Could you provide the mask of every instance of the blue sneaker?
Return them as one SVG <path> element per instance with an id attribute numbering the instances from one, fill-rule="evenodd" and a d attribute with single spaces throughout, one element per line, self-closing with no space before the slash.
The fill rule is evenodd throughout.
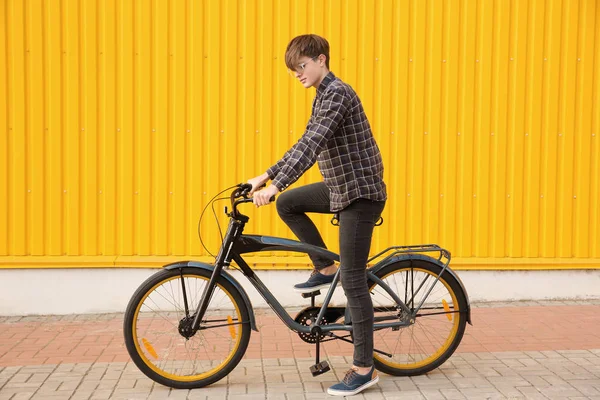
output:
<path id="1" fill-rule="evenodd" d="M 327 392 L 329 395 L 342 396 L 350 396 L 355 395 L 378 382 L 379 378 L 374 366 L 373 366 L 367 375 L 358 374 L 355 369 L 350 369 L 341 382 L 330 387 L 329 387 Z"/>
<path id="2" fill-rule="evenodd" d="M 335 274 L 327 275 L 322 274 L 317 270 L 313 270 L 308 280 L 305 282 L 294 285 L 294 290 L 301 293 L 308 293 L 312 292 L 328 287 L 333 281 Z"/>

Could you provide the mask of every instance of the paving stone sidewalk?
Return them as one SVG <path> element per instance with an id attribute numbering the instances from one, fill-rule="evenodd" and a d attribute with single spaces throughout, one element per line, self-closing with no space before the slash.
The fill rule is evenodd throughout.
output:
<path id="1" fill-rule="evenodd" d="M 175 390 L 156 384 L 145 377 L 130 360 L 124 348 L 121 329 L 122 314 L 19 317 L 0 317 L 0 400 L 39 399 L 229 399 L 280 399 L 285 400 L 334 398 L 326 394 L 327 387 L 340 380 L 351 363 L 352 346 L 337 341 L 324 344 L 323 357 L 329 361 L 333 371 L 313 378 L 308 369 L 314 362 L 314 346 L 304 343 L 268 310 L 256 310 L 260 333 L 254 332 L 245 358 L 227 378 L 207 388 L 192 390 Z M 473 307 L 473 326 L 469 326 L 459 349 L 444 365 L 429 374 L 415 377 L 395 377 L 380 373 L 380 383 L 352 399 L 600 399 L 600 301 L 576 301 L 572 302 L 531 302 L 480 304 Z"/>

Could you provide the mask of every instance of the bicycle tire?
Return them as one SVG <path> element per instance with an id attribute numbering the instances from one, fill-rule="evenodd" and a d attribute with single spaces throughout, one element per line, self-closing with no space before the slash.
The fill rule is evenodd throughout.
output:
<path id="1" fill-rule="evenodd" d="M 379 371 L 396 376 L 410 376 L 421 375 L 439 367 L 452 355 L 460 343 L 464 334 L 467 320 L 467 299 L 462 287 L 452 274 L 445 272 L 439 279 L 424 305 L 434 305 L 426 307 L 434 312 L 420 311 L 421 315 L 416 317 L 414 324 L 397 330 L 398 341 L 392 351 L 387 351 L 392 355 L 392 359 L 379 353 L 374 353 L 374 364 Z M 376 273 L 377 277 L 385 281 L 391 281 L 390 276 L 396 278 L 398 272 L 406 277 L 404 293 L 396 293 L 405 303 L 408 299 L 407 287 L 411 281 L 413 290 L 415 286 L 414 276 L 415 272 L 426 280 L 437 277 L 443 269 L 434 259 L 428 260 L 426 256 L 425 259 L 411 259 L 395 262 L 383 268 Z M 386 340 L 379 337 L 386 331 L 394 333 L 391 327 L 384 330 L 374 332 L 374 344 L 376 349 L 389 350 L 391 346 L 384 346 Z M 428 348 L 432 349 L 436 346 L 434 332 L 426 332 L 423 327 L 424 323 L 430 324 L 435 321 L 435 335 L 448 335 L 440 338 L 439 347 L 431 354 L 426 357 Z M 385 290 L 369 280 L 369 289 L 372 295 L 375 311 L 378 306 L 377 297 L 392 296 L 379 294 Z M 418 337 L 429 343 L 422 344 L 410 342 Z M 418 354 L 410 354 L 411 349 L 421 352 L 422 360 L 417 360 Z M 433 279 L 429 283 L 423 286 L 421 294 L 425 294 Z M 438 296 L 437 291 L 443 292 L 443 296 Z M 418 305 L 420 301 L 414 301 L 412 305 Z M 408 331 L 413 331 L 408 335 L 402 335 Z M 399 346 L 401 339 L 404 343 Z M 410 297 L 416 297 L 418 293 Z"/>
<path id="2" fill-rule="evenodd" d="M 227 335 L 231 336 L 233 344 L 229 344 L 229 351 L 223 345 L 215 346 L 211 349 L 201 343 L 207 339 L 204 333 L 214 335 L 218 326 L 205 325 L 210 329 L 199 330 L 194 337 L 187 339 L 180 333 L 175 323 L 185 317 L 185 312 L 174 304 L 174 299 L 181 296 L 175 293 L 181 282 L 181 273 L 189 284 L 185 291 L 188 297 L 190 313 L 194 311 L 202 293 L 202 289 L 192 288 L 193 278 L 208 283 L 212 272 L 194 268 L 184 268 L 181 272 L 177 269 L 160 271 L 150 277 L 136 290 L 127 307 L 124 317 L 124 334 L 126 347 L 134 363 L 146 376 L 156 382 L 169 387 L 180 389 L 200 388 L 216 382 L 228 375 L 238 364 L 246 351 L 251 334 L 249 312 L 239 291 L 224 278 L 219 278 L 205 316 L 204 322 L 213 315 L 229 313 L 224 320 L 222 315 L 218 321 L 228 321 L 224 324 L 216 323 L 223 326 L 225 334 L 219 336 L 218 340 L 228 340 Z M 141 312 L 147 299 L 152 300 L 154 304 L 163 303 L 175 308 L 175 311 L 156 312 L 156 318 L 152 319 L 154 311 Z M 196 364 L 205 365 L 208 370 L 184 374 L 187 361 L 178 359 L 178 354 L 196 355 L 194 360 L 189 360 L 194 369 Z M 224 311 L 211 308 L 218 296 L 216 292 L 225 294 L 220 302 L 224 304 L 229 298 L 232 305 L 223 306 Z M 156 350 L 151 340 L 156 340 L 156 346 L 168 341 L 164 338 L 171 333 L 173 338 L 167 351 Z M 224 361 L 212 361 L 210 351 L 216 355 L 223 354 Z M 188 345 L 196 336 L 199 347 L 195 349 Z M 160 334 L 152 333 L 152 329 L 168 329 Z M 201 345 L 203 347 L 205 358 L 199 359 Z M 158 292 L 164 284 L 166 296 Z M 173 326 L 164 328 L 159 325 L 166 322 Z M 157 359 L 164 354 L 167 359 L 161 362 Z M 162 295 L 154 297 L 150 297 L 154 292 Z M 172 371 L 167 370 L 170 361 Z M 154 339 L 146 339 L 150 334 Z M 199 350 L 195 354 L 189 350 Z M 168 360 L 172 353 L 173 360 Z"/>

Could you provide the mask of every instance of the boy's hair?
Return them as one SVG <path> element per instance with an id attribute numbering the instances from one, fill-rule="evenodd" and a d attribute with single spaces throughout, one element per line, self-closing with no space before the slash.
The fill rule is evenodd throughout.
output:
<path id="1" fill-rule="evenodd" d="M 322 54 L 326 56 L 326 66 L 329 70 L 329 42 L 324 38 L 314 34 L 309 34 L 307 35 L 301 35 L 296 37 L 291 40 L 287 47 L 285 55 L 285 63 L 289 69 L 294 70 L 297 66 L 299 59 L 304 56 L 312 58 L 315 58 Z"/>

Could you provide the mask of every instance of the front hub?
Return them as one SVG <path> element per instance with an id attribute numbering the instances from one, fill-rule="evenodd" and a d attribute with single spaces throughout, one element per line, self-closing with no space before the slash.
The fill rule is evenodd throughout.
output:
<path id="1" fill-rule="evenodd" d="M 193 317 L 184 317 L 184 318 L 180 320 L 178 329 L 180 334 L 187 339 L 188 339 L 194 336 L 196 332 L 192 329 Z"/>

